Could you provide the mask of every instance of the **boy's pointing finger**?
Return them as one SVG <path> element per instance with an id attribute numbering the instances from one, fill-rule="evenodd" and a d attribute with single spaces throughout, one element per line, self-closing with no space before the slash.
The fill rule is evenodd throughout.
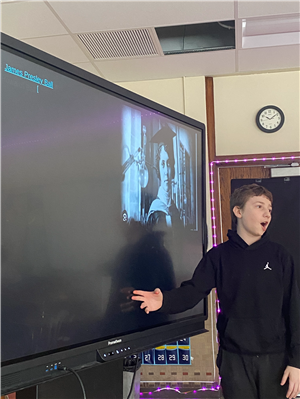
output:
<path id="1" fill-rule="evenodd" d="M 138 295 L 144 295 L 145 293 L 145 291 L 139 290 L 135 290 L 134 289 L 133 294 Z"/>
<path id="2" fill-rule="evenodd" d="M 139 301 L 143 301 L 146 299 L 142 296 L 132 296 L 131 299 L 134 300 Z"/>

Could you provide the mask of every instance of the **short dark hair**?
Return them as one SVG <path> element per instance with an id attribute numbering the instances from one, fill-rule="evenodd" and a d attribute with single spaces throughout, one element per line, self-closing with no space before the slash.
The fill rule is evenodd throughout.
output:
<path id="1" fill-rule="evenodd" d="M 173 146 L 168 145 L 164 143 L 160 143 L 158 147 L 155 160 L 155 166 L 158 178 L 161 180 L 160 174 L 160 170 L 159 166 L 160 158 L 161 151 L 163 146 L 169 157 L 169 159 L 171 170 L 171 179 L 174 179 L 175 175 L 175 161 L 174 157 Z"/>
<path id="2" fill-rule="evenodd" d="M 235 206 L 239 207 L 242 210 L 249 198 L 256 196 L 264 196 L 270 200 L 271 204 L 273 203 L 273 195 L 269 190 L 264 187 L 254 183 L 248 185 L 244 185 L 234 190 L 230 198 L 230 206 L 233 225 L 236 226 L 237 224 L 237 218 L 234 213 L 233 210 Z"/>

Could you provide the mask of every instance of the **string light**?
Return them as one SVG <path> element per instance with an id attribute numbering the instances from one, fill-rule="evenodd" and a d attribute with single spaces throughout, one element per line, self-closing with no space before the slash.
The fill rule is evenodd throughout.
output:
<path id="1" fill-rule="evenodd" d="M 221 160 L 217 160 L 210 162 L 210 182 L 211 204 L 211 209 L 212 231 L 212 239 L 213 247 L 216 247 L 218 245 L 217 236 L 217 231 L 216 224 L 217 224 L 215 212 L 215 199 L 214 194 L 215 190 L 214 181 L 215 181 L 214 176 L 214 164 L 218 165 L 223 163 L 227 164 L 231 163 L 246 162 L 253 162 L 260 163 L 256 161 L 264 161 L 262 162 L 270 161 L 274 162 L 275 161 L 291 160 L 300 159 L 300 156 L 296 156 L 292 155 L 287 157 L 281 156 L 283 157 L 266 157 L 249 159 L 243 158 L 245 159 Z M 216 316 L 218 317 L 219 313 L 221 313 L 220 302 L 218 299 L 216 299 Z M 217 344 L 219 344 L 217 335 L 216 340 Z M 216 297 L 217 298 L 217 291 L 215 291 Z"/>
<path id="2" fill-rule="evenodd" d="M 261 161 L 265 162 L 266 161 L 288 160 L 288 159 L 292 160 L 300 158 L 300 156 L 292 156 L 288 157 L 273 157 L 269 158 L 265 157 L 261 158 L 246 159 L 221 160 L 217 160 L 210 163 L 210 180 L 211 206 L 212 232 L 213 246 L 217 246 L 217 239 L 216 228 L 217 230 L 216 222 L 215 205 L 214 207 L 215 199 L 214 195 L 215 191 L 214 187 L 215 181 L 214 176 L 214 172 L 213 168 L 215 164 L 220 164 L 225 163 L 226 165 L 231 163 L 246 162 L 256 162 L 257 165 Z M 144 398 L 148 396 L 152 396 L 156 393 L 166 390 L 176 392 L 181 395 L 194 394 L 205 391 L 220 391 L 220 385 L 204 386 L 200 388 L 187 391 L 182 391 L 177 387 L 173 388 L 168 385 L 165 387 L 159 387 L 153 391 L 145 392 L 140 392 L 140 397 Z M 219 303 L 220 301 L 216 298 L 216 310 L 217 316 L 221 311 Z"/>
<path id="3" fill-rule="evenodd" d="M 159 387 L 154 391 L 144 392 L 140 392 L 140 397 L 146 397 L 147 395 L 151 395 L 150 396 L 158 392 L 164 391 L 164 390 L 177 392 L 179 394 L 184 395 L 191 394 L 191 393 L 195 394 L 199 392 L 208 391 L 219 391 L 220 389 L 220 385 L 216 384 L 218 385 L 206 386 L 204 386 L 198 389 L 195 389 L 187 391 L 181 391 L 179 387 L 173 388 L 167 385 L 166 387 Z"/>

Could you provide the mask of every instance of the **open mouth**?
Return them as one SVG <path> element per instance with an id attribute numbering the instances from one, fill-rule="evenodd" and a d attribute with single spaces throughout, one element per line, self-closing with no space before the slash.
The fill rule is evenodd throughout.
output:
<path id="1" fill-rule="evenodd" d="M 266 230 L 268 223 L 269 222 L 262 222 L 261 225 L 264 231 Z"/>

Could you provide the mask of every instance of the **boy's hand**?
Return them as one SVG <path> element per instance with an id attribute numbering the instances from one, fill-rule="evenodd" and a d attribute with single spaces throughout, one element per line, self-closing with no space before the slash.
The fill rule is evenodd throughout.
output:
<path id="1" fill-rule="evenodd" d="M 298 394 L 300 391 L 300 369 L 291 366 L 287 366 L 285 370 L 281 381 L 281 385 L 284 385 L 286 382 L 288 378 L 289 380 L 289 386 L 288 391 L 286 395 L 287 398 L 290 399 L 296 398 Z"/>
<path id="2" fill-rule="evenodd" d="M 163 295 L 160 289 L 156 288 L 153 292 L 137 290 L 132 291 L 137 296 L 132 296 L 131 299 L 137 301 L 141 301 L 142 303 L 140 307 L 141 309 L 145 309 L 145 313 L 149 314 L 149 312 L 155 311 L 161 308 L 163 301 Z"/>

